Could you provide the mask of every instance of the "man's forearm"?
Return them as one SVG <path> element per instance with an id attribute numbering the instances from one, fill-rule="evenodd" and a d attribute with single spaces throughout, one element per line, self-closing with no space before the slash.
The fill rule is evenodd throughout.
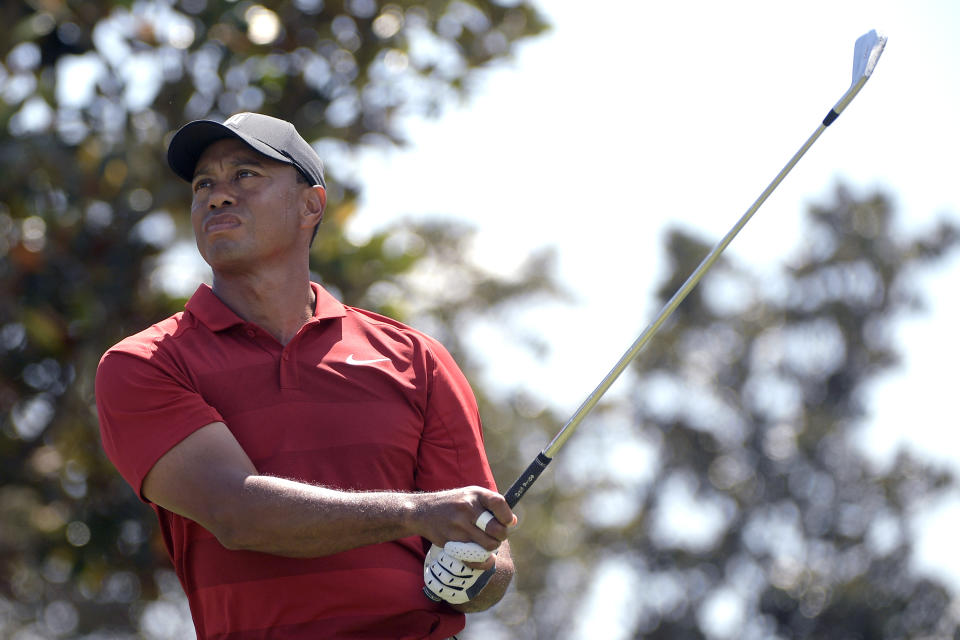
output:
<path id="1" fill-rule="evenodd" d="M 505 521 L 510 509 L 499 494 L 477 486 L 440 492 L 357 492 L 341 491 L 270 476 L 251 474 L 242 478 L 236 490 L 221 493 L 218 501 L 208 502 L 207 517 L 197 521 L 209 529 L 227 548 L 251 550 L 293 557 L 314 557 L 328 555 L 355 548 L 411 536 L 420 536 L 439 546 L 451 540 L 474 542 L 492 551 L 505 537 L 506 528 L 498 524 L 500 531 L 496 538 L 475 527 L 476 514 L 484 510 L 499 511 Z M 487 530 L 497 528 L 492 523 Z"/>
<path id="2" fill-rule="evenodd" d="M 516 520 L 503 496 L 491 490 L 475 486 L 432 492 L 357 492 L 341 491 L 261 474 L 223 422 L 215 422 L 198 429 L 164 454 L 144 477 L 141 490 L 144 497 L 160 507 L 194 521 L 209 530 L 226 548 L 251 550 L 294 557 L 314 557 L 411 536 L 420 536 L 441 547 L 448 541 L 473 542 L 493 551 L 507 535 L 506 526 Z M 482 530 L 475 525 L 478 516 L 486 510 L 494 514 L 497 520 Z"/>
<path id="3" fill-rule="evenodd" d="M 375 544 L 416 534 L 411 525 L 411 516 L 417 511 L 416 494 L 385 492 L 343 492 L 268 476 L 252 475 L 245 479 L 239 495 L 223 504 L 212 519 L 211 530 L 227 548 L 250 550 L 292 557 L 312 557 L 328 555 L 370 544 Z"/>

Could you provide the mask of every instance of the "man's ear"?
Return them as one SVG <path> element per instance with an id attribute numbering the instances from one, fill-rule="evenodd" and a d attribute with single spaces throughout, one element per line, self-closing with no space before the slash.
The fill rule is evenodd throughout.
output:
<path id="1" fill-rule="evenodd" d="M 326 205 L 326 192 L 323 186 L 316 185 L 305 189 L 305 208 L 304 212 L 305 220 L 304 226 L 312 228 L 321 222 Z"/>

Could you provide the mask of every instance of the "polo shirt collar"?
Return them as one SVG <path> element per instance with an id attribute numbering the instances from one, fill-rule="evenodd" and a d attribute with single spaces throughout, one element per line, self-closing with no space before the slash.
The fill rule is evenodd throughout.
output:
<path id="1" fill-rule="evenodd" d="M 224 330 L 237 325 L 242 325 L 247 322 L 235 313 L 216 296 L 209 285 L 201 284 L 185 305 L 186 311 L 193 315 L 209 329 L 215 332 Z M 346 316 L 346 311 L 342 303 L 338 301 L 317 283 L 310 283 L 316 297 L 316 304 L 312 321 L 342 317 Z"/>
<path id="2" fill-rule="evenodd" d="M 316 297 L 316 303 L 313 320 L 319 320 L 346 317 L 346 310 L 343 304 L 337 300 L 321 286 L 314 282 L 310 283 Z"/>

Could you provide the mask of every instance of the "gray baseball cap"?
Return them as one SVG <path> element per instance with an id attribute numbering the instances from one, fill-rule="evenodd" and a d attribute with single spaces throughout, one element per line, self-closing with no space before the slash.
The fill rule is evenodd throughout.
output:
<path id="1" fill-rule="evenodd" d="M 171 140 L 167 153 L 168 164 L 177 175 L 188 182 L 192 182 L 199 157 L 210 144 L 225 138 L 238 138 L 260 153 L 272 159 L 292 165 L 304 175 L 312 185 L 325 186 L 322 162 L 312 146 L 305 141 L 290 122 L 257 113 L 244 112 L 233 115 L 222 124 L 211 120 L 195 120 L 181 127 Z"/>

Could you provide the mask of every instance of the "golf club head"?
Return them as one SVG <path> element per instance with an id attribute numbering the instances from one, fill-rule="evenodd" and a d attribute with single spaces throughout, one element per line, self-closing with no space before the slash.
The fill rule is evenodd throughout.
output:
<path id="1" fill-rule="evenodd" d="M 831 110 L 823 120 L 823 126 L 829 126 L 849 104 L 862 88 L 872 74 L 887 41 L 886 36 L 878 34 L 875 30 L 871 30 L 857 39 L 855 46 L 852 83 L 844 95 Z"/>
<path id="2" fill-rule="evenodd" d="M 874 29 L 859 37 L 855 44 L 852 84 L 856 84 L 861 78 L 869 78 L 874 69 L 887 41 L 886 36 L 879 34 Z"/>

